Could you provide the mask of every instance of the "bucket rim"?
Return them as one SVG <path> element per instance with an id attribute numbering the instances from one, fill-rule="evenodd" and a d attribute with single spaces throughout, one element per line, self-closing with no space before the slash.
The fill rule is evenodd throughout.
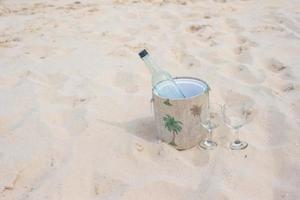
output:
<path id="1" fill-rule="evenodd" d="M 176 101 L 181 101 L 190 100 L 198 97 L 202 95 L 203 94 L 209 93 L 209 92 L 211 89 L 207 83 L 208 82 L 206 82 L 199 78 L 186 76 L 179 76 L 177 77 L 172 78 L 175 79 L 191 79 L 202 82 L 203 83 L 207 86 L 207 87 L 201 95 L 199 94 L 196 95 L 191 97 L 185 98 L 168 98 L 160 96 L 156 93 L 155 94 L 153 87 L 152 90 L 152 95 L 165 100 Z M 156 83 L 158 84 L 162 82 L 163 81 Z"/>

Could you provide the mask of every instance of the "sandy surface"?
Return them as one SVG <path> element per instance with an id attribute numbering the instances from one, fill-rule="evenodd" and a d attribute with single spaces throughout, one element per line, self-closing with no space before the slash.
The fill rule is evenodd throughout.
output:
<path id="1" fill-rule="evenodd" d="M 294 0 L 203 0 L 104 0 L 84 1 L 0 0 L 0 200 L 41 200 L 45 199 L 58 200 L 96 199 L 107 200 L 117 199 L 126 200 L 281 200 L 300 200 L 300 92 L 300 0 Z M 199 77 L 207 81 L 213 90 L 211 94 L 213 102 L 223 102 L 229 99 L 247 99 L 255 103 L 257 113 L 254 120 L 241 129 L 241 137 L 251 144 L 245 151 L 235 152 L 229 150 L 228 145 L 234 136 L 224 125 L 217 129 L 215 137 L 219 144 L 215 151 L 206 151 L 195 148 L 180 152 L 166 144 L 157 142 L 149 100 L 151 96 L 150 76 L 137 54 L 144 46 L 149 49 L 161 65 L 175 76 L 182 75 Z"/>

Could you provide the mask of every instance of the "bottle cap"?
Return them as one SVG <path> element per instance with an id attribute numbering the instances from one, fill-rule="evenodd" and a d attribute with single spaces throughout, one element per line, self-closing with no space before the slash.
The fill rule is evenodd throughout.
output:
<path id="1" fill-rule="evenodd" d="M 140 58 L 142 58 L 146 56 L 147 54 L 148 56 L 148 51 L 147 53 L 146 49 L 142 50 L 139 54 Z"/>

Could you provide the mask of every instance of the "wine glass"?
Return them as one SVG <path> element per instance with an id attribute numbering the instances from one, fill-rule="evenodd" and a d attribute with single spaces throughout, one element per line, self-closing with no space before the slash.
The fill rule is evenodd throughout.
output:
<path id="1" fill-rule="evenodd" d="M 212 140 L 212 134 L 213 130 L 219 126 L 220 118 L 219 114 L 220 106 L 216 104 L 210 104 L 209 103 L 208 108 L 206 111 L 202 111 L 200 117 L 201 121 L 200 122 L 202 126 L 202 127 L 206 129 L 208 133 L 206 138 L 200 142 L 199 146 L 204 149 L 209 150 L 210 150 L 214 149 L 217 145 L 217 143 L 216 142 Z"/>
<path id="2" fill-rule="evenodd" d="M 240 140 L 239 133 L 239 129 L 245 125 L 248 121 L 250 118 L 248 117 L 252 114 L 251 109 L 252 105 L 246 102 L 243 102 L 239 103 L 231 103 L 222 105 L 222 109 L 221 110 L 222 114 L 222 118 L 226 126 L 227 126 L 233 130 L 235 134 L 235 138 L 233 142 L 230 143 L 230 148 L 233 150 L 241 150 L 247 148 L 248 144 L 247 142 L 243 141 Z"/>

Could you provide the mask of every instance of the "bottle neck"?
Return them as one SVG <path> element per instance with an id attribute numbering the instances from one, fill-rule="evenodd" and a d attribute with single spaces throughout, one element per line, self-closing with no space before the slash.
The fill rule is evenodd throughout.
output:
<path id="1" fill-rule="evenodd" d="M 147 55 L 143 57 L 143 59 L 147 67 L 151 73 L 152 74 L 154 74 L 160 71 L 161 71 L 161 70 L 151 58 L 149 55 Z"/>

